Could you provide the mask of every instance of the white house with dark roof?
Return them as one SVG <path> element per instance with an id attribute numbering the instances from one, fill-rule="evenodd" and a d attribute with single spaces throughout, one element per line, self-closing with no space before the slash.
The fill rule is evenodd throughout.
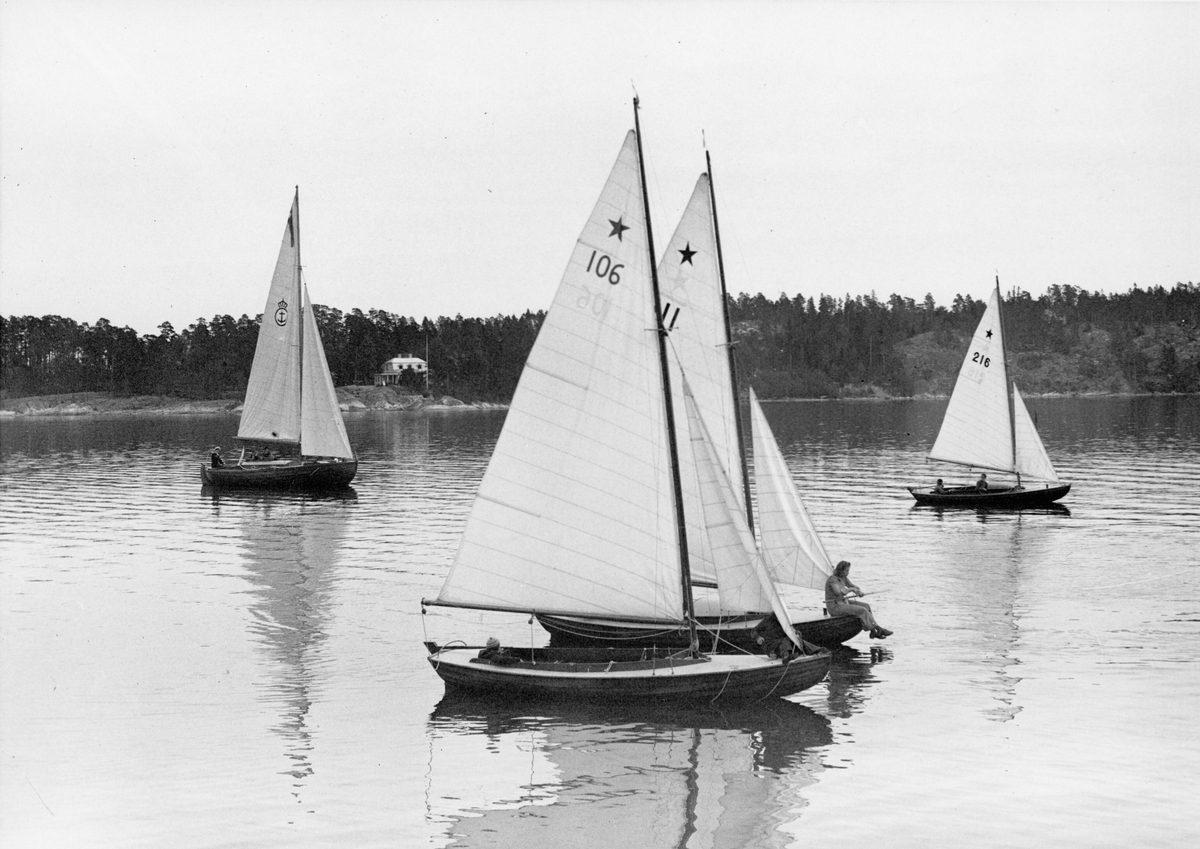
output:
<path id="1" fill-rule="evenodd" d="M 425 360 L 406 354 L 406 355 L 394 357 L 383 364 L 380 372 L 375 375 L 374 382 L 376 386 L 387 386 L 410 382 L 412 377 L 418 377 L 423 380 L 427 377 L 427 364 Z"/>

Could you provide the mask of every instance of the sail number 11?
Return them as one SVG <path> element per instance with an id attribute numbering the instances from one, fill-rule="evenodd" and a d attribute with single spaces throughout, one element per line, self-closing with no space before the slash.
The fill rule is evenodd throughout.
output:
<path id="1" fill-rule="evenodd" d="M 982 355 L 980 352 L 975 352 L 972 357 L 972 361 L 983 366 L 985 368 L 990 366 L 990 358 Z"/>
<path id="2" fill-rule="evenodd" d="M 587 266 L 587 271 L 595 273 L 600 279 L 607 279 L 611 285 L 617 285 L 620 281 L 619 269 L 624 268 L 623 264 L 614 264 L 609 256 L 593 250 Z"/>

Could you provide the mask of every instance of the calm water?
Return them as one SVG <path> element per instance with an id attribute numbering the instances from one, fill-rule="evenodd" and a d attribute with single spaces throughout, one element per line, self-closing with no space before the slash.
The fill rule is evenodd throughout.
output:
<path id="1" fill-rule="evenodd" d="M 443 579 L 504 412 L 354 415 L 347 426 L 363 462 L 352 493 L 340 498 L 202 494 L 198 467 L 204 447 L 230 441 L 234 417 L 113 417 L 82 419 L 0 419 L 0 845 L 7 847 L 423 847 L 1060 846 L 1176 846 L 1200 842 L 1193 806 L 1200 793 L 1200 496 L 1200 397 L 1154 399 L 1032 399 L 1030 405 L 1061 476 L 1076 483 L 1063 511 L 988 514 L 916 509 L 902 485 L 929 481 L 947 471 L 924 462 L 945 402 L 771 403 L 765 409 L 832 555 L 848 559 L 894 637 L 882 643 L 856 637 L 824 684 L 788 700 L 735 711 L 571 708 L 447 699 L 421 648 L 421 639 L 545 639 L 525 618 L 420 609 Z"/>

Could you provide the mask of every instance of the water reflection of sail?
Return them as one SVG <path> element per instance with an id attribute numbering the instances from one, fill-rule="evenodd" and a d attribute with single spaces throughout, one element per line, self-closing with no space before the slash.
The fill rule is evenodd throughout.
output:
<path id="1" fill-rule="evenodd" d="M 956 540 L 958 558 L 962 563 L 977 564 L 979 568 L 955 570 L 950 574 L 950 588 L 956 597 L 948 600 L 960 608 L 968 623 L 964 636 L 973 650 L 980 674 L 970 680 L 971 689 L 987 691 L 993 701 L 984 711 L 990 718 L 1002 721 L 1012 720 L 1022 709 L 1016 698 L 1016 689 L 1021 677 L 1012 674 L 1018 663 L 1016 647 L 1021 635 L 1019 604 L 1022 588 L 1023 563 L 1041 561 L 1039 537 L 1046 532 L 1047 525 L 1028 521 L 1022 513 L 980 513 L 969 525 L 973 532 L 959 534 Z"/>
<path id="2" fill-rule="evenodd" d="M 303 779 L 312 773 L 311 744 L 308 715 L 316 694 L 321 645 L 325 637 L 326 612 L 330 601 L 330 582 L 352 499 L 315 499 L 308 496 L 263 494 L 256 497 L 245 496 L 230 506 L 244 510 L 242 549 L 247 579 L 252 586 L 255 599 L 250 608 L 255 629 L 268 658 L 269 676 L 262 686 L 262 700 L 280 711 L 280 720 L 272 729 L 286 741 L 289 767 L 281 772 L 296 778 L 296 795 Z"/>
<path id="3" fill-rule="evenodd" d="M 810 708 L 778 699 L 768 706 L 725 712 L 706 709 L 608 709 L 594 706 L 503 703 L 446 696 L 428 721 L 432 755 L 427 808 L 431 820 L 445 824 L 448 833 L 471 847 L 594 845 L 601 833 L 604 845 L 704 847 L 784 846 L 792 839 L 779 829 L 806 803 L 801 791 L 816 781 L 822 748 L 833 743 L 830 722 Z"/>

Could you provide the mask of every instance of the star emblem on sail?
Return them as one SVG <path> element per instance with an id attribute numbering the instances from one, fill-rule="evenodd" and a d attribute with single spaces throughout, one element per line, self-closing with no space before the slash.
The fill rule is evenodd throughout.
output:
<path id="1" fill-rule="evenodd" d="M 466 525 L 454 564 L 438 596 L 439 601 L 493 608 L 679 620 L 683 606 L 670 469 L 664 460 L 666 439 L 656 337 L 646 329 L 656 325 L 648 262 L 643 253 L 645 228 L 635 136 L 631 131 L 581 234 L 529 356 Z M 611 267 L 597 268 L 600 254 L 608 252 L 620 269 L 621 285 L 610 285 Z M 628 231 L 632 239 L 613 252 L 609 236 Z"/>
<path id="2" fill-rule="evenodd" d="M 672 362 L 672 386 L 682 386 L 681 370 L 685 373 L 690 394 L 710 437 L 709 443 L 730 480 L 732 494 L 749 529 L 751 517 L 745 503 L 748 487 L 741 452 L 728 339 L 725 324 L 710 178 L 703 173 L 659 267 L 659 274 L 675 300 L 687 302 L 688 320 L 670 335 L 677 362 Z M 751 417 L 761 556 L 775 582 L 821 591 L 833 565 L 792 480 L 791 473 L 751 389 Z M 692 574 L 719 587 L 712 551 L 708 551 L 702 528 L 698 477 L 692 463 L 681 460 Z M 689 267 L 678 261 L 686 248 L 697 258 Z M 736 612 L 722 598 L 721 610 L 728 613 Z M 681 417 L 690 432 L 690 419 Z M 692 237 L 698 240 L 695 248 L 690 247 Z"/>
<path id="3" fill-rule="evenodd" d="M 931 459 L 973 468 L 1015 473 L 1027 478 L 1057 482 L 1058 478 L 1015 383 L 1010 383 L 1001 318 L 1002 300 L 998 285 L 993 290 L 960 370 L 937 437 L 929 453 Z M 985 366 L 982 352 L 988 352 Z"/>

